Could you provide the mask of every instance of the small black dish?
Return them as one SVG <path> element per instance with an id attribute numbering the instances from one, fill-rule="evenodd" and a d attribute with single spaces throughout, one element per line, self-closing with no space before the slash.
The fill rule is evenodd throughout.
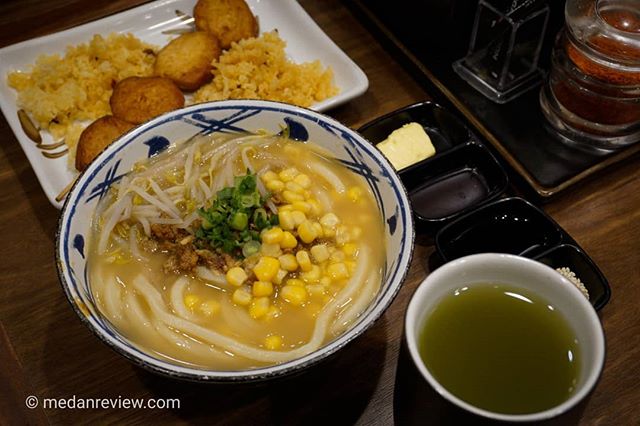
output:
<path id="1" fill-rule="evenodd" d="M 411 122 L 418 122 L 429 136 L 436 150 L 435 155 L 399 171 L 399 175 L 409 194 L 416 222 L 416 227 L 419 232 L 432 233 L 448 222 L 465 213 L 496 198 L 505 191 L 508 185 L 507 174 L 489 150 L 478 141 L 470 130 L 456 116 L 436 103 L 425 101 L 404 107 L 367 123 L 357 131 L 375 145 L 384 140 L 395 130 Z"/>
<path id="2" fill-rule="evenodd" d="M 580 248 L 571 244 L 562 244 L 534 257 L 534 259 L 555 269 L 564 267 L 568 267 L 584 285 L 588 291 L 590 301 L 596 310 L 599 310 L 606 305 L 611 296 L 611 290 L 608 281 L 600 270 L 590 257 Z"/>
<path id="3" fill-rule="evenodd" d="M 435 237 L 436 250 L 444 263 L 471 254 L 490 252 L 514 254 L 533 259 L 554 268 L 568 267 L 588 289 L 590 302 L 596 310 L 602 309 L 610 299 L 611 289 L 605 277 L 593 261 L 566 231 L 544 212 L 527 201 L 518 197 L 497 200 L 472 211 L 452 221 L 438 232 Z"/>
<path id="4" fill-rule="evenodd" d="M 435 239 L 437 251 L 445 262 L 471 254 L 487 252 L 507 253 L 531 258 L 546 251 L 570 238 L 560 226 L 541 210 L 522 198 L 514 197 L 496 201 L 474 210 L 449 223 L 438 232 Z"/>
<path id="5" fill-rule="evenodd" d="M 505 191 L 508 185 L 507 174 L 486 147 L 476 143 L 470 142 L 455 147 L 441 154 L 401 171 L 399 174 L 408 192 L 417 226 L 420 231 L 433 231 L 448 222 L 496 198 Z"/>
<path id="6" fill-rule="evenodd" d="M 406 106 L 366 123 L 357 130 L 363 137 L 375 145 L 383 141 L 395 130 L 411 122 L 416 122 L 422 125 L 432 142 L 438 155 L 453 147 L 476 139 L 466 125 L 448 110 L 437 104 L 429 101 L 425 101 Z"/>

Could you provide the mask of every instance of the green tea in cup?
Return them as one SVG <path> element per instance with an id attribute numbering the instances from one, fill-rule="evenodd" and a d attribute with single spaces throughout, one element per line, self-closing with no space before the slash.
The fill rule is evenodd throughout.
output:
<path id="1" fill-rule="evenodd" d="M 407 308 L 404 337 L 410 360 L 417 370 L 419 386 L 425 386 L 436 392 L 413 392 L 427 399 L 430 418 L 458 425 L 457 419 L 478 416 L 487 419 L 511 422 L 539 422 L 559 417 L 570 418 L 579 412 L 579 405 L 593 389 L 603 368 L 605 348 L 603 330 L 594 308 L 579 290 L 555 270 L 531 259 L 507 254 L 485 253 L 459 258 L 436 269 L 418 287 Z"/>
<path id="2" fill-rule="evenodd" d="M 423 362 L 437 381 L 455 396 L 477 407 L 494 412 L 509 414 L 528 414 L 546 410 L 560 404 L 569 398 L 574 391 L 579 376 L 580 360 L 580 345 L 567 321 L 551 302 L 529 291 L 498 283 L 474 283 L 461 286 L 451 291 L 425 318 L 418 344 Z"/>

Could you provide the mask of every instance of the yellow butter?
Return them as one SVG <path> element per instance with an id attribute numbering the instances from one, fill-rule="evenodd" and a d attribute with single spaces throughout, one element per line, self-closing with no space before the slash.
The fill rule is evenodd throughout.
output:
<path id="1" fill-rule="evenodd" d="M 425 159 L 435 154 L 435 149 L 429 137 L 421 125 L 415 122 L 411 122 L 394 131 L 382 142 L 376 145 L 378 148 L 392 164 L 396 170 L 400 170 Z"/>

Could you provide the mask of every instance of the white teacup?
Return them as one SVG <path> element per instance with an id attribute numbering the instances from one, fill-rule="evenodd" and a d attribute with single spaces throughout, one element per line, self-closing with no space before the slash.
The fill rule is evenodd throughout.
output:
<path id="1" fill-rule="evenodd" d="M 418 371 L 435 391 L 443 398 L 459 408 L 484 418 L 501 421 L 520 422 L 544 421 L 568 412 L 587 396 L 594 387 L 602 371 L 605 355 L 605 343 L 603 330 L 595 310 L 581 292 L 563 276 L 548 266 L 526 258 L 504 254 L 487 253 L 463 257 L 448 263 L 433 272 L 423 281 L 414 294 L 409 304 L 405 319 L 405 337 L 409 355 Z M 520 288 L 553 302 L 556 309 L 563 313 L 581 346 L 581 357 L 580 374 L 573 394 L 566 400 L 560 404 L 544 411 L 528 414 L 515 415 L 492 412 L 472 405 L 455 396 L 439 383 L 425 366 L 420 355 L 418 342 L 423 325 L 428 315 L 442 300 L 456 289 L 471 284 L 488 282 L 503 283 L 515 288 Z"/>

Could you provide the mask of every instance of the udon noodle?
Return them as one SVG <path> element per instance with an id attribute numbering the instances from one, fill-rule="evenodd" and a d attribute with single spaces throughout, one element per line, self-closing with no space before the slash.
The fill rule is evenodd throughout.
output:
<path id="1" fill-rule="evenodd" d="M 101 312 L 123 335 L 147 353 L 184 365 L 223 370 L 246 369 L 281 363 L 307 355 L 345 332 L 364 311 L 379 291 L 385 243 L 382 220 L 370 190 L 359 175 L 353 173 L 317 146 L 270 135 L 215 136 L 198 136 L 138 165 L 118 182 L 100 204 L 94 221 L 89 266 L 91 287 Z"/>

